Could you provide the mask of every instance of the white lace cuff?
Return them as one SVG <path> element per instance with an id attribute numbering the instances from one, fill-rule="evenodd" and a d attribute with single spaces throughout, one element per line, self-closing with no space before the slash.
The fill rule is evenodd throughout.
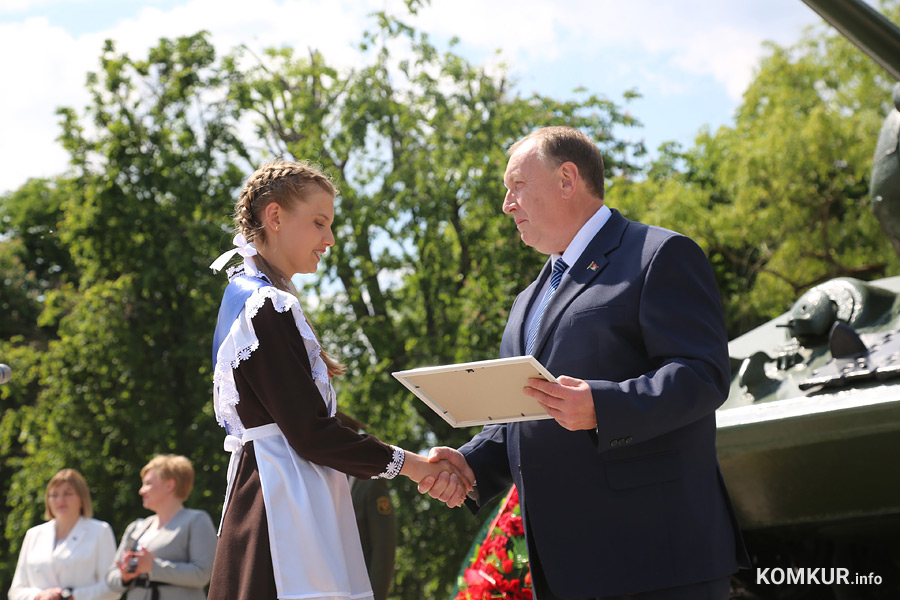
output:
<path id="1" fill-rule="evenodd" d="M 372 477 L 372 479 L 392 479 L 399 475 L 405 460 L 405 453 L 403 449 L 395 446 L 391 446 L 393 449 L 393 454 L 391 462 L 387 466 L 384 472 Z"/>

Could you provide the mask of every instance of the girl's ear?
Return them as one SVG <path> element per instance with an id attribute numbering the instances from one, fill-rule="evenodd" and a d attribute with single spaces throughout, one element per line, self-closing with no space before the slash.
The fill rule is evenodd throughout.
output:
<path id="1" fill-rule="evenodd" d="M 263 223 L 264 227 L 277 231 L 280 227 L 280 220 L 282 209 L 280 205 L 276 202 L 270 202 L 265 208 L 263 216 Z"/>

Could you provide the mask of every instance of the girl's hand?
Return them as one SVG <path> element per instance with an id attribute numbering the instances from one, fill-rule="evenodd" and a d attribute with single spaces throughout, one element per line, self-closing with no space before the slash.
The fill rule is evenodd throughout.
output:
<path id="1" fill-rule="evenodd" d="M 408 477 L 417 484 L 425 478 L 434 483 L 429 488 L 429 493 L 433 497 L 446 503 L 448 507 L 459 507 L 465 499 L 467 493 L 473 489 L 473 485 L 461 471 L 449 461 L 445 460 L 430 462 L 426 458 L 407 451 L 403 467 L 400 473 Z M 440 490 L 439 494 L 433 492 L 433 490 Z"/>

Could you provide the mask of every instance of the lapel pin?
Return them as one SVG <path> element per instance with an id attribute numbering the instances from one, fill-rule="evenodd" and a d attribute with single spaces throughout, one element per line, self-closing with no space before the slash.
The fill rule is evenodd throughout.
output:
<path id="1" fill-rule="evenodd" d="M 596 263 L 592 261 L 588 267 L 586 268 L 592 271 L 595 272 L 597 271 L 599 267 Z"/>

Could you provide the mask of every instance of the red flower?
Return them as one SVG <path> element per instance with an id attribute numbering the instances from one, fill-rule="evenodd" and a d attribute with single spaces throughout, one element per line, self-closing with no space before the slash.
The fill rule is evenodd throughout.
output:
<path id="1" fill-rule="evenodd" d="M 502 575 L 499 570 L 497 566 L 492 562 L 486 562 L 482 567 L 482 574 L 490 581 L 496 584 L 496 582 L 503 579 Z"/>
<path id="2" fill-rule="evenodd" d="M 524 535 L 524 527 L 522 518 L 520 516 L 510 513 L 502 514 L 498 522 L 498 527 L 510 537 Z"/>
<path id="3" fill-rule="evenodd" d="M 482 545 L 482 548 L 480 554 L 483 559 L 489 557 L 490 555 L 505 556 L 508 542 L 508 537 L 501 535 L 497 535 L 492 537 L 488 537 Z"/>

